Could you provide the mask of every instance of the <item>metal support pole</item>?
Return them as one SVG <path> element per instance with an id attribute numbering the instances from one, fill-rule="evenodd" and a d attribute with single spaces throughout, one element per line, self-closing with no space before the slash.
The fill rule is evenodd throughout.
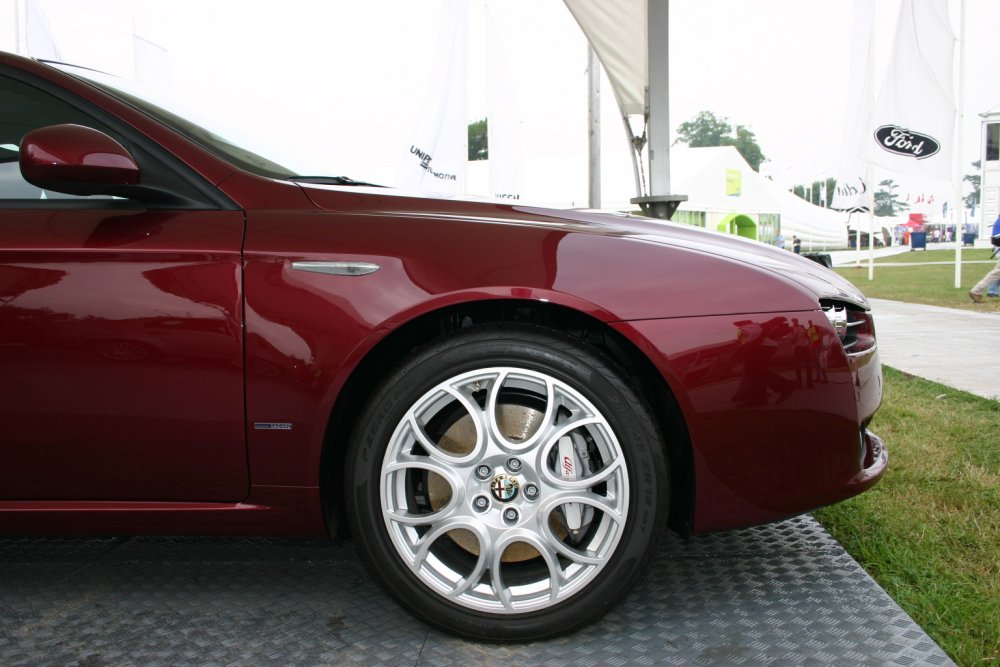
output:
<path id="1" fill-rule="evenodd" d="M 867 185 L 867 198 L 869 237 L 868 275 L 869 282 L 874 280 L 874 230 L 875 226 L 874 193 L 875 168 L 870 161 L 866 161 L 865 177 Z M 868 89 L 867 93 L 871 108 L 874 108 L 877 100 L 877 91 L 875 81 L 875 49 L 876 31 L 872 29 L 870 37 L 868 52 Z M 875 11 L 875 4 L 873 0 L 869 8 L 871 25 L 873 29 L 876 24 Z M 860 243 L 860 222 L 859 220 L 858 249 L 859 257 L 861 252 Z M 860 9 L 860 5 L 856 5 L 856 10 Z"/>
<path id="2" fill-rule="evenodd" d="M 588 43 L 588 131 L 589 165 L 588 175 L 589 183 L 588 206 L 593 209 L 601 209 L 601 134 L 600 101 L 600 64 L 595 50 Z"/>
<path id="3" fill-rule="evenodd" d="M 26 30 L 26 16 L 27 10 L 24 4 L 23 0 L 14 0 L 15 53 L 26 57 L 29 56 L 28 50 Z"/>
<path id="4" fill-rule="evenodd" d="M 647 56 L 648 78 L 647 101 L 648 116 L 649 196 L 636 198 L 631 201 L 640 205 L 645 215 L 668 220 L 687 196 L 671 194 L 670 167 L 669 71 L 669 0 L 647 0 Z"/>
<path id="5" fill-rule="evenodd" d="M 640 169 L 641 149 L 637 149 L 636 142 L 629 119 L 628 115 L 622 115 L 626 136 L 628 140 L 629 151 L 632 163 L 634 175 L 636 198 L 645 196 L 644 188 L 644 184 L 640 175 Z"/>
<path id="6" fill-rule="evenodd" d="M 649 168 L 650 194 L 669 194 L 671 189 L 669 155 L 670 151 L 669 86 L 669 0 L 648 0 L 647 20 L 648 68 L 649 85 L 648 102 L 650 113 L 648 128 L 650 164 Z"/>
<path id="7" fill-rule="evenodd" d="M 860 241 L 861 227 L 861 223 L 859 219 L 856 222 L 857 225 L 855 235 L 856 256 L 855 263 L 855 267 L 860 267 L 862 255 L 862 250 Z"/>
<path id="8" fill-rule="evenodd" d="M 955 154 L 954 158 L 955 168 L 954 178 L 955 196 L 953 218 L 955 222 L 956 253 L 955 268 L 955 289 L 961 288 L 962 272 L 962 233 L 964 229 L 964 202 L 962 196 L 962 154 L 964 111 L 965 47 L 965 0 L 961 0 L 960 7 L 960 36 L 958 45 L 959 51 L 959 78 L 957 108 L 957 117 L 955 137 Z"/>

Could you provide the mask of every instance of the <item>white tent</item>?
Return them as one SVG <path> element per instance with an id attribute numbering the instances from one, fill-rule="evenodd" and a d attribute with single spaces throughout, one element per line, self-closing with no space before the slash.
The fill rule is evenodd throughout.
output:
<path id="1" fill-rule="evenodd" d="M 847 214 L 816 206 L 785 190 L 752 169 L 734 147 L 691 148 L 678 146 L 671 149 L 672 170 L 678 191 L 688 195 L 688 201 L 683 203 L 674 219 L 691 222 L 692 216 L 683 212 L 703 212 L 705 228 L 738 234 L 770 243 L 777 237 L 778 229 L 768 231 L 768 226 L 776 222 L 770 216 L 780 216 L 780 231 L 789 247 L 793 235 L 802 239 L 803 251 L 842 248 L 847 246 Z M 751 220 L 757 228 L 750 226 Z"/>
<path id="2" fill-rule="evenodd" d="M 675 221 L 702 226 L 712 230 L 738 234 L 766 242 L 773 242 L 780 230 L 789 248 L 793 234 L 803 240 L 803 251 L 844 248 L 848 246 L 847 229 L 848 214 L 815 206 L 786 191 L 750 168 L 734 147 L 714 147 L 694 148 L 676 145 L 671 152 L 672 177 L 678 191 L 689 195 L 674 217 Z M 562 207 L 580 207 L 586 202 L 585 179 L 586 162 L 583 156 L 539 156 L 525 155 L 525 197 L 521 202 Z M 468 194 L 490 197 L 489 160 L 468 163 Z M 613 194 L 605 208 L 617 210 L 635 210 L 627 198 L 616 201 Z M 619 197 L 629 191 L 628 175 L 623 172 L 617 175 L 621 183 L 613 190 Z"/>

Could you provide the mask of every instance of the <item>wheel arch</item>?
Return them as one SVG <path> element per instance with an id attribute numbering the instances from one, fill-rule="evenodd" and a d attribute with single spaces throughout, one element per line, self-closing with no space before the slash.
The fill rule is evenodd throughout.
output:
<path id="1" fill-rule="evenodd" d="M 649 359 L 626 337 L 598 319 L 568 307 L 548 302 L 513 299 L 489 299 L 453 304 L 420 315 L 396 328 L 370 349 L 354 368 L 339 393 L 328 419 L 321 458 L 320 480 L 324 509 L 331 533 L 340 536 L 348 531 L 343 515 L 344 502 L 346 445 L 368 398 L 384 376 L 414 350 L 447 333 L 474 325 L 496 323 L 525 324 L 571 335 L 607 354 L 638 385 L 634 388 L 647 396 L 663 438 L 670 471 L 671 487 L 669 525 L 682 534 L 690 533 L 693 515 L 694 471 L 690 440 L 681 409 L 668 384 Z"/>

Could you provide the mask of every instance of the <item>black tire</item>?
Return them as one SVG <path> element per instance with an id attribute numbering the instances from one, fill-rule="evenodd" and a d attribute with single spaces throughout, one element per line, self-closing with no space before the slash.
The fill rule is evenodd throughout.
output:
<path id="1" fill-rule="evenodd" d="M 351 440 L 346 462 L 348 516 L 363 559 L 388 592 L 412 613 L 443 630 L 468 638 L 491 641 L 528 641 L 570 632 L 601 617 L 646 574 L 665 526 L 668 508 L 669 479 L 662 440 L 647 404 L 624 379 L 624 374 L 600 351 L 569 337 L 534 327 L 487 325 L 446 336 L 413 353 L 380 385 L 366 405 Z M 402 522 L 410 515 L 437 516 L 422 526 Z M 449 394 L 445 384 L 464 396 L 465 403 Z M 556 396 L 551 405 L 538 396 Z M 417 467 L 425 463 L 442 474 Z M 485 498 L 488 510 L 476 507 Z M 422 435 L 435 449 L 421 444 Z"/>

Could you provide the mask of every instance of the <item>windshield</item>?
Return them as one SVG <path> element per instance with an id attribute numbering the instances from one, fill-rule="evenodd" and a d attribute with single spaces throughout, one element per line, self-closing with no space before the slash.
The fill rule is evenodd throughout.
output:
<path id="1" fill-rule="evenodd" d="M 275 155 L 272 141 L 261 141 L 259 137 L 249 135 L 232 137 L 233 128 L 222 129 L 225 123 L 177 101 L 152 92 L 135 83 L 90 69 L 63 64 L 48 63 L 66 73 L 84 79 L 101 90 L 136 108 L 217 156 L 246 171 L 265 177 L 281 179 L 293 179 L 300 175 L 311 175 L 324 174 L 325 170 L 289 150 L 280 155 Z M 264 157 L 264 151 L 273 157 Z"/>

